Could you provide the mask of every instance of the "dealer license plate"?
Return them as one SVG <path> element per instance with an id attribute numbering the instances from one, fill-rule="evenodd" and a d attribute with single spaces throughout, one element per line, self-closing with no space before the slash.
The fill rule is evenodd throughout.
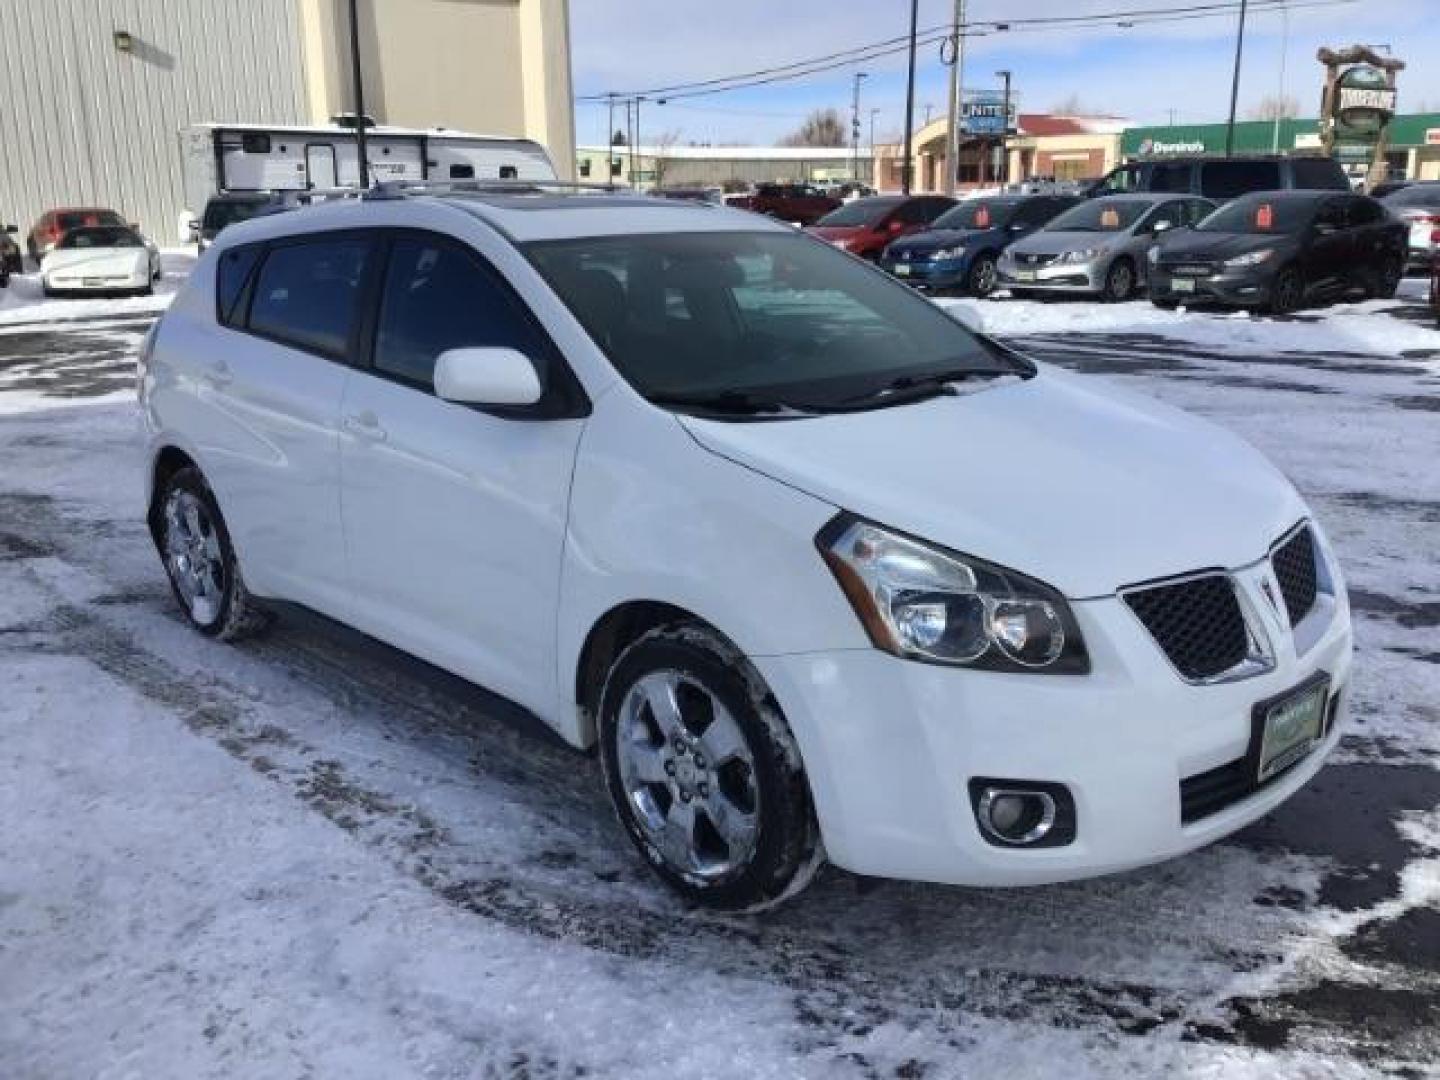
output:
<path id="1" fill-rule="evenodd" d="M 1322 737 L 1329 686 L 1329 679 L 1322 678 L 1308 683 L 1284 697 L 1263 707 L 1260 731 L 1257 782 L 1263 783 L 1308 755 Z"/>
<path id="2" fill-rule="evenodd" d="M 1183 278 L 1172 278 L 1171 283 L 1171 288 L 1173 292 L 1192 293 L 1196 290 L 1196 285 L 1194 280 Z"/>
<path id="3" fill-rule="evenodd" d="M 1036 272 L 1032 270 L 1017 269 L 1013 275 L 1016 280 L 1028 282 L 1036 280 Z"/>
<path id="4" fill-rule="evenodd" d="M 894 273 L 898 276 L 907 276 L 911 274 L 911 266 L 906 264 L 896 264 L 893 269 Z"/>

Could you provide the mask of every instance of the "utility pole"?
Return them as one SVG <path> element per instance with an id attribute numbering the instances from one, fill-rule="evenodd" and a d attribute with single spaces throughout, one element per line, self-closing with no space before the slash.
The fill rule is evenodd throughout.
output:
<path id="1" fill-rule="evenodd" d="M 944 193 L 953 196 L 955 192 L 959 149 L 959 128 L 963 79 L 964 35 L 966 0 L 955 0 L 952 34 L 953 61 L 951 65 L 947 109 L 946 170 Z"/>
<path id="2" fill-rule="evenodd" d="M 635 96 L 635 135 L 636 151 L 639 155 L 640 165 L 640 172 L 643 176 L 644 157 L 641 142 L 641 102 L 647 99 L 642 95 Z"/>
<path id="3" fill-rule="evenodd" d="M 1232 82 L 1232 90 L 1226 134 L 1226 152 L 1227 158 L 1233 154 L 1234 132 L 1239 87 L 1244 34 L 1248 4 L 1248 0 L 1241 0 Z"/>
<path id="4" fill-rule="evenodd" d="M 364 116 L 363 83 L 361 67 L 357 5 L 357 0 L 349 0 L 349 11 L 350 49 L 352 69 L 359 185 L 362 190 L 370 187 L 367 148 L 367 136 Z"/>
<path id="5" fill-rule="evenodd" d="M 607 93 L 608 109 L 606 134 L 605 139 L 606 149 L 605 184 L 613 183 L 615 173 L 614 166 L 614 131 L 614 113 L 615 95 L 613 91 Z"/>
<path id="6" fill-rule="evenodd" d="M 905 118 L 904 157 L 902 168 L 902 192 L 906 195 L 910 195 L 913 178 L 913 129 L 918 10 L 918 0 L 911 0 L 908 55 L 907 89 Z"/>
<path id="7" fill-rule="evenodd" d="M 1008 154 L 1008 134 L 1011 103 L 1011 93 L 1012 71 L 1006 69 L 995 72 L 1002 79 L 1004 88 L 1003 97 L 1003 111 L 1000 144 L 1000 169 L 996 172 L 1002 184 L 1008 184 L 1010 180 Z"/>
<path id="8" fill-rule="evenodd" d="M 860 85 L 862 80 L 868 76 L 866 72 L 855 72 L 853 82 L 852 113 L 852 140 L 851 179 L 855 181 L 859 179 L 858 173 L 859 141 L 861 128 L 860 119 Z"/>
<path id="9" fill-rule="evenodd" d="M 1289 26 L 1288 8 L 1282 8 L 1282 44 L 1279 68 L 1279 79 L 1273 130 L 1272 135 L 1272 153 L 1278 153 L 1280 141 L 1281 115 L 1285 98 Z"/>

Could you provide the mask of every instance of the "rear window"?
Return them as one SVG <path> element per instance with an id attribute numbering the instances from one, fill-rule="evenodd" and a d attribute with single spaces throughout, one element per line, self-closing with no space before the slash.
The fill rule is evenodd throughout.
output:
<path id="1" fill-rule="evenodd" d="M 100 226 L 123 226 L 127 224 L 117 213 L 107 210 L 79 210 L 62 212 L 57 215 L 57 225 L 63 232 L 78 228 Z"/>
<path id="2" fill-rule="evenodd" d="M 1201 193 L 1210 199 L 1228 199 L 1253 192 L 1279 189 L 1282 185 L 1279 163 L 1274 161 L 1219 161 L 1203 163 L 1201 167 Z"/>
<path id="3" fill-rule="evenodd" d="M 1192 162 L 1169 162 L 1155 164 L 1152 169 L 1149 189 L 1154 192 L 1163 193 L 1190 193 Z"/>
<path id="4" fill-rule="evenodd" d="M 1339 163 L 1330 158 L 1297 158 L 1292 160 L 1292 169 L 1294 176 L 1294 187 L 1302 189 L 1335 190 L 1346 191 L 1350 190 L 1350 185 Z"/>
<path id="5" fill-rule="evenodd" d="M 246 285 L 262 250 L 257 244 L 228 249 L 220 257 L 217 269 L 217 317 L 222 324 L 235 327 L 243 320 L 242 299 Z"/>
<path id="6" fill-rule="evenodd" d="M 359 293 L 371 243 L 362 237 L 324 237 L 287 244 L 271 249 L 259 271 L 251 304 L 248 325 L 250 330 L 288 344 L 338 358 L 344 356 L 357 319 Z"/>
<path id="7" fill-rule="evenodd" d="M 140 237 L 127 227 L 88 227 L 75 229 L 66 233 L 57 246 L 62 249 L 109 248 L 139 248 L 144 246 Z"/>
<path id="8" fill-rule="evenodd" d="M 828 213 L 819 219 L 816 224 L 823 227 L 840 227 L 863 226 L 878 222 L 882 218 L 902 205 L 906 201 L 901 197 L 875 197 L 854 201 Z"/>

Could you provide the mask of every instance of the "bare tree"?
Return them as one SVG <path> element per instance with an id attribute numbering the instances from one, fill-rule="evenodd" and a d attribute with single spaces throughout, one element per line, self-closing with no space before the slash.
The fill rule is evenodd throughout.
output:
<path id="1" fill-rule="evenodd" d="M 1053 105 L 1050 110 L 1053 115 L 1064 116 L 1088 116 L 1097 115 L 1099 111 L 1083 101 L 1077 92 L 1070 95 Z"/>
<path id="2" fill-rule="evenodd" d="M 662 188 L 671 163 L 668 151 L 678 143 L 681 134 L 679 130 L 672 130 L 662 133 L 654 142 L 654 149 L 652 162 L 653 180 L 653 188 Z"/>
<path id="3" fill-rule="evenodd" d="M 780 145 L 795 147 L 844 147 L 847 142 L 845 127 L 837 110 L 833 108 L 814 110 L 798 129 L 780 141 Z"/>
<path id="4" fill-rule="evenodd" d="M 1299 114 L 1299 103 L 1293 96 L 1273 94 L 1264 97 L 1246 113 L 1248 119 L 1262 121 L 1270 121 L 1296 118 Z"/>

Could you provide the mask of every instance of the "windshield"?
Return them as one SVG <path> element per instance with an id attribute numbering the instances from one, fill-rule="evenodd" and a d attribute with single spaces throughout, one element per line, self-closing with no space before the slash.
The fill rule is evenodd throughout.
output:
<path id="1" fill-rule="evenodd" d="M 1154 203 L 1145 200 L 1104 198 L 1083 202 L 1058 215 L 1045 226 L 1045 231 L 1058 232 L 1116 232 L 1129 229 Z"/>
<path id="2" fill-rule="evenodd" d="M 269 200 L 225 200 L 210 202 L 205 209 L 202 227 L 206 230 L 217 233 L 229 225 L 252 218 L 269 206 Z"/>
<path id="3" fill-rule="evenodd" d="M 105 227 L 75 229 L 65 234 L 57 246 L 63 249 L 109 248 L 137 248 L 143 246 L 143 240 L 129 228 Z"/>
<path id="4" fill-rule="evenodd" d="M 931 227 L 937 230 L 981 230 L 1003 227 L 1007 224 L 1019 206 L 1018 202 L 987 199 L 978 199 L 962 203 L 940 216 Z"/>
<path id="5" fill-rule="evenodd" d="M 1028 366 L 970 333 L 928 300 L 834 249 L 799 234 L 708 232 L 633 235 L 530 242 L 523 251 L 635 390 L 653 400 L 697 399 L 705 395 L 750 396 L 784 400 L 798 408 L 825 408 L 878 392 L 898 380 L 950 372 L 966 375 L 1029 374 Z"/>
<path id="6" fill-rule="evenodd" d="M 86 226 L 125 226 L 125 222 L 117 213 L 107 210 L 79 210 L 60 212 L 57 216 L 57 223 L 62 232 Z"/>
<path id="7" fill-rule="evenodd" d="M 1424 183 L 1408 186 L 1385 196 L 1382 200 L 1387 207 L 1404 209 L 1408 207 L 1429 208 L 1440 206 L 1440 183 Z"/>
<path id="8" fill-rule="evenodd" d="M 1319 202 L 1312 199 L 1277 199 L 1273 197 L 1252 196 L 1239 198 L 1209 215 L 1196 227 L 1198 231 L 1241 234 L 1286 234 L 1298 232 L 1305 228 L 1313 218 Z"/>
<path id="9" fill-rule="evenodd" d="M 879 197 L 856 200 L 837 209 L 821 217 L 815 224 L 822 227 L 848 227 L 870 225 L 903 203 L 903 199 Z"/>

